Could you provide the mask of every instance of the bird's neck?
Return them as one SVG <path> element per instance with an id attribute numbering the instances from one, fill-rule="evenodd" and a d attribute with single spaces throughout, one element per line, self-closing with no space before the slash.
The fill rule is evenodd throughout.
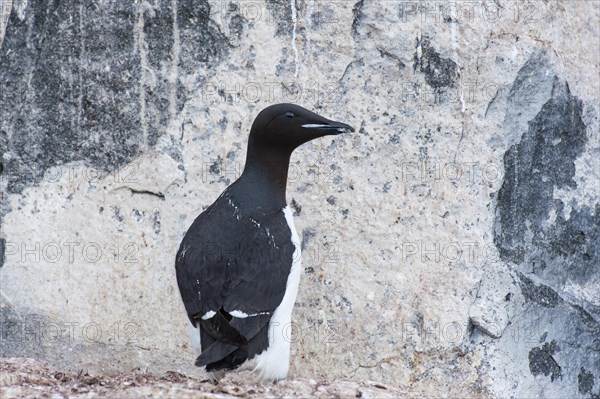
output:
<path id="1" fill-rule="evenodd" d="M 249 143 L 247 156 L 244 170 L 237 183 L 237 188 L 243 192 L 244 196 L 262 207 L 281 209 L 286 206 L 286 189 L 290 158 L 292 151 L 287 151 L 279 149 L 265 148 L 257 149 L 253 143 Z"/>

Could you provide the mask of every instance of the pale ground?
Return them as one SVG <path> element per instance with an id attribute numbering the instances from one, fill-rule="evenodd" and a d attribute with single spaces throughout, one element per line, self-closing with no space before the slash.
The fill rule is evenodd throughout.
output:
<path id="1" fill-rule="evenodd" d="M 257 385 L 247 384 L 228 377 L 215 384 L 207 380 L 197 380 L 175 372 L 168 372 L 161 376 L 141 372 L 134 370 L 114 376 L 90 375 L 86 373 L 72 374 L 60 372 L 41 361 L 24 358 L 0 358 L 0 399 L 15 398 L 197 398 L 250 398 L 287 397 L 302 398 L 306 397 L 325 398 L 405 398 L 410 397 L 405 391 L 374 382 L 333 381 L 329 382 L 301 379 L 286 380 L 273 384 Z"/>

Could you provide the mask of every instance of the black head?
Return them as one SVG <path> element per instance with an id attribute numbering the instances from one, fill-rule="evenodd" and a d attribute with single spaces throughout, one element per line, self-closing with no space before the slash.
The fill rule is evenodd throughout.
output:
<path id="1" fill-rule="evenodd" d="M 299 146 L 311 140 L 328 135 L 335 135 L 355 131 L 352 127 L 346 124 L 327 119 L 297 105 L 284 103 L 270 106 L 260 112 L 253 123 L 250 135 L 250 140 L 253 144 L 267 147 L 285 149 L 292 151 Z"/>

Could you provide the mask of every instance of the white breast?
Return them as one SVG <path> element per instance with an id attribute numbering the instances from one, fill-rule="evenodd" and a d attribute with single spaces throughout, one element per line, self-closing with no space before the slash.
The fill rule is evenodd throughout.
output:
<path id="1" fill-rule="evenodd" d="M 273 381 L 282 379 L 286 377 L 289 367 L 291 332 L 292 327 L 291 322 L 291 317 L 298 290 L 301 272 L 301 249 L 299 236 L 296 231 L 292 215 L 290 209 L 286 206 L 283 211 L 291 233 L 292 242 L 295 248 L 293 255 L 293 261 L 290 273 L 287 282 L 285 294 L 281 303 L 274 312 L 269 324 L 269 347 L 250 362 L 255 366 L 254 370 L 263 381 Z"/>

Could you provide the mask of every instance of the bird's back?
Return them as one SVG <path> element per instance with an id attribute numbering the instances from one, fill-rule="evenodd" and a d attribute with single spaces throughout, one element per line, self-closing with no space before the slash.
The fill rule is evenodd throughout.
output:
<path id="1" fill-rule="evenodd" d="M 236 203 L 235 192 L 228 189 L 196 219 L 184 237 L 176 257 L 176 269 L 178 284 L 186 310 L 191 322 L 200 328 L 202 353 L 195 364 L 207 366 L 207 370 L 230 369 L 235 368 L 267 349 L 269 344 L 268 329 L 269 321 L 284 297 L 295 248 L 288 222 L 282 210 L 264 210 L 246 207 L 244 212 Z"/>

